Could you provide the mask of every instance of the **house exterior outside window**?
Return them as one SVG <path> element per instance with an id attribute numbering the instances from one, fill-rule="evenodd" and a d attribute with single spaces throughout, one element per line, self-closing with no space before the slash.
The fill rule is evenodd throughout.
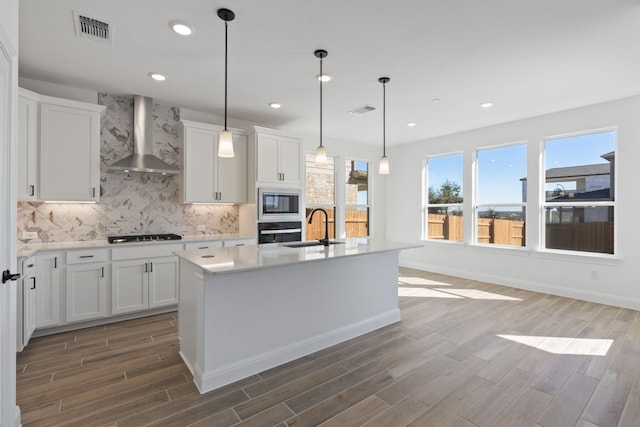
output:
<path id="1" fill-rule="evenodd" d="M 347 159 L 345 161 L 345 237 L 365 237 L 369 236 L 370 230 L 370 213 L 369 174 L 369 162 Z"/>
<path id="2" fill-rule="evenodd" d="M 325 230 L 325 219 L 324 215 L 314 215 L 313 222 L 309 225 L 308 220 L 311 213 L 315 208 L 322 208 L 327 211 L 329 219 L 329 238 L 335 238 L 335 214 L 336 210 L 335 199 L 335 159 L 329 156 L 327 166 L 316 166 L 315 161 L 315 155 L 306 154 L 306 192 L 305 196 L 306 202 L 306 223 L 305 240 L 314 240 L 324 238 Z"/>

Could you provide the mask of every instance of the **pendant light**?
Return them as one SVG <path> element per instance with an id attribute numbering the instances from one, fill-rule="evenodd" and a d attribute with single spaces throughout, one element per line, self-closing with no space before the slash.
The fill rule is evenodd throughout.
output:
<path id="1" fill-rule="evenodd" d="M 390 77 L 381 77 L 377 80 L 383 84 L 383 154 L 380 160 L 379 167 L 379 174 L 389 174 L 389 164 L 388 159 L 386 155 L 386 83 L 390 82 Z"/>
<path id="2" fill-rule="evenodd" d="M 227 158 L 234 158 L 233 140 L 232 133 L 227 128 L 227 52 L 227 42 L 228 22 L 233 20 L 235 18 L 235 14 L 230 10 L 222 8 L 217 11 L 218 16 L 225 22 L 225 77 L 224 112 L 224 130 L 219 134 L 218 147 L 218 157 Z"/>
<path id="3" fill-rule="evenodd" d="M 323 145 L 322 132 L 323 96 L 323 67 L 322 69 L 323 60 L 329 53 L 325 50 L 319 49 L 314 52 L 315 56 L 320 59 L 320 74 L 319 78 L 320 82 L 320 128 L 319 145 L 316 150 L 316 154 L 315 161 L 316 166 L 328 166 L 328 161 L 326 151 L 326 149 Z"/>

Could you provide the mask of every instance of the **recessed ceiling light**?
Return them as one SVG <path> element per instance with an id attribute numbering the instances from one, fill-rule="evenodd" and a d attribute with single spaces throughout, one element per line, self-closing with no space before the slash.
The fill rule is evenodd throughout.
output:
<path id="1" fill-rule="evenodd" d="M 432 103 L 438 103 L 442 100 L 439 98 L 433 98 L 432 101 Z"/>
<path id="2" fill-rule="evenodd" d="M 175 32 L 180 35 L 184 36 L 188 36 L 192 34 L 193 30 L 189 25 L 184 22 L 180 21 L 171 21 L 169 24 L 170 28 Z"/>
<path id="3" fill-rule="evenodd" d="M 320 75 L 316 75 L 316 78 L 321 81 L 323 82 L 327 82 L 333 79 L 332 78 L 330 75 L 322 73 L 324 74 Z"/>
<path id="4" fill-rule="evenodd" d="M 273 102 L 269 103 L 269 106 L 274 109 L 278 109 L 281 108 L 281 104 L 276 102 Z"/>
<path id="5" fill-rule="evenodd" d="M 416 125 L 416 123 L 414 122 L 411 122 L 407 123 L 407 126 L 410 127 L 415 127 Z"/>
<path id="6" fill-rule="evenodd" d="M 493 103 L 491 102 L 485 102 L 480 105 L 483 108 L 489 108 L 493 106 Z"/>
<path id="7" fill-rule="evenodd" d="M 151 72 L 148 75 L 153 79 L 157 81 L 164 81 L 168 78 L 164 75 L 159 73 Z"/>

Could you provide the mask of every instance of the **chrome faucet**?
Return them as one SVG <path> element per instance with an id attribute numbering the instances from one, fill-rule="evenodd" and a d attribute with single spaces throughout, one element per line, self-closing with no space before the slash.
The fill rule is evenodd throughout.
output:
<path id="1" fill-rule="evenodd" d="M 319 239 L 319 243 L 320 242 L 326 247 L 330 246 L 329 245 L 329 241 L 328 220 L 328 214 L 325 209 L 319 208 L 314 208 L 309 217 L 308 223 L 311 224 L 312 222 L 313 217 L 316 212 L 319 211 L 323 212 L 325 216 L 325 235 L 324 239 Z"/>

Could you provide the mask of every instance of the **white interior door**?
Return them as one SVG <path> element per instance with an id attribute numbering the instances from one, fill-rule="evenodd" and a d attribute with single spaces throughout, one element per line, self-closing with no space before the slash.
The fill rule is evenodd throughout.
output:
<path id="1" fill-rule="evenodd" d="M 12 273 L 17 272 L 16 243 L 16 171 L 15 116 L 13 109 L 17 88 L 16 75 L 13 62 L 16 56 L 8 52 L 8 45 L 3 36 L 4 31 L 0 31 L 0 272 L 8 270 Z M 19 414 L 16 407 L 16 285 L 16 281 L 8 281 L 4 283 L 0 282 L 0 427 L 18 426 Z"/>

